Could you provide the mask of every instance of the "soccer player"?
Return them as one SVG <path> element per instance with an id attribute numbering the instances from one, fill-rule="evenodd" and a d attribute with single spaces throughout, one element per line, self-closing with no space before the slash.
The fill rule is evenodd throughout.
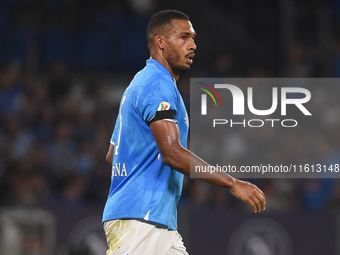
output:
<path id="1" fill-rule="evenodd" d="M 103 225 L 109 247 L 106 255 L 143 255 L 188 254 L 177 229 L 177 206 L 181 193 L 183 179 L 184 175 L 190 176 L 190 168 L 196 165 L 209 166 L 204 161 L 186 149 L 189 123 L 185 106 L 176 85 L 180 73 L 189 70 L 195 55 L 196 46 L 194 41 L 196 34 L 187 14 L 174 10 L 166 10 L 154 14 L 150 19 L 146 33 L 150 55 L 145 67 L 137 73 L 124 93 L 121 100 L 119 111 L 106 159 L 112 166 L 112 177 L 110 190 L 103 214 Z M 227 175 L 223 178 L 218 177 L 199 179 L 229 189 L 233 195 L 249 204 L 255 213 L 265 209 L 265 198 L 263 192 L 254 185 L 248 182 L 241 181 Z"/>

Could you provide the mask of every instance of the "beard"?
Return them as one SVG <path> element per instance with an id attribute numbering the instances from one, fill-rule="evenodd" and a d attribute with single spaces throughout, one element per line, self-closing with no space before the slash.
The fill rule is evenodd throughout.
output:
<path id="1" fill-rule="evenodd" d="M 166 60 L 172 69 L 175 75 L 179 75 L 180 73 L 185 72 L 189 70 L 190 70 L 190 66 L 179 65 L 180 60 L 181 58 L 179 54 L 175 51 L 172 49 L 168 56 Z"/>

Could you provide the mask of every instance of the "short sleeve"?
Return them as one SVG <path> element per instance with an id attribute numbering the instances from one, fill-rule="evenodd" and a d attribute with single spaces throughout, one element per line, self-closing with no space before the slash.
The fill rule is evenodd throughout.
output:
<path id="1" fill-rule="evenodd" d="M 145 122 L 150 122 L 155 115 L 157 111 L 166 111 L 171 110 L 177 112 L 177 94 L 175 88 L 173 84 L 166 80 L 160 80 L 162 81 L 157 81 L 151 84 L 146 84 L 140 92 L 138 96 L 136 105 L 137 111 Z M 177 119 L 171 119 L 174 121 L 177 123 Z"/>

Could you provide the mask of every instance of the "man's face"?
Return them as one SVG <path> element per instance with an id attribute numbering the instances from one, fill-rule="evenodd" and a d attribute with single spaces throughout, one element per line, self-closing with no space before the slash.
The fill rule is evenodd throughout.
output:
<path id="1" fill-rule="evenodd" d="M 175 74 L 177 75 L 182 72 L 189 70 L 195 56 L 194 52 L 196 49 L 196 44 L 194 43 L 194 39 L 196 35 L 195 30 L 194 30 L 190 21 L 173 19 L 172 22 L 173 27 L 170 27 L 165 38 L 164 56 Z"/>

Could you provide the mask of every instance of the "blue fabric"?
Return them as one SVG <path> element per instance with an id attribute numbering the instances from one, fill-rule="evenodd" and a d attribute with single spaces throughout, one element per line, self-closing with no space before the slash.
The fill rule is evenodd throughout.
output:
<path id="1" fill-rule="evenodd" d="M 145 68 L 138 72 L 122 96 L 120 107 L 111 141 L 115 146 L 113 161 L 111 187 L 103 215 L 103 222 L 114 219 L 129 218 L 137 218 L 142 219 L 146 218 L 150 221 L 166 225 L 170 229 L 175 230 L 177 225 L 177 205 L 181 194 L 183 179 L 183 175 L 163 163 L 158 147 L 149 126 L 149 122 L 153 117 L 162 102 L 170 104 L 169 110 L 176 110 L 176 122 L 179 128 L 181 145 L 186 148 L 189 124 L 185 106 L 174 80 L 168 70 L 155 60 L 149 59 Z"/>

